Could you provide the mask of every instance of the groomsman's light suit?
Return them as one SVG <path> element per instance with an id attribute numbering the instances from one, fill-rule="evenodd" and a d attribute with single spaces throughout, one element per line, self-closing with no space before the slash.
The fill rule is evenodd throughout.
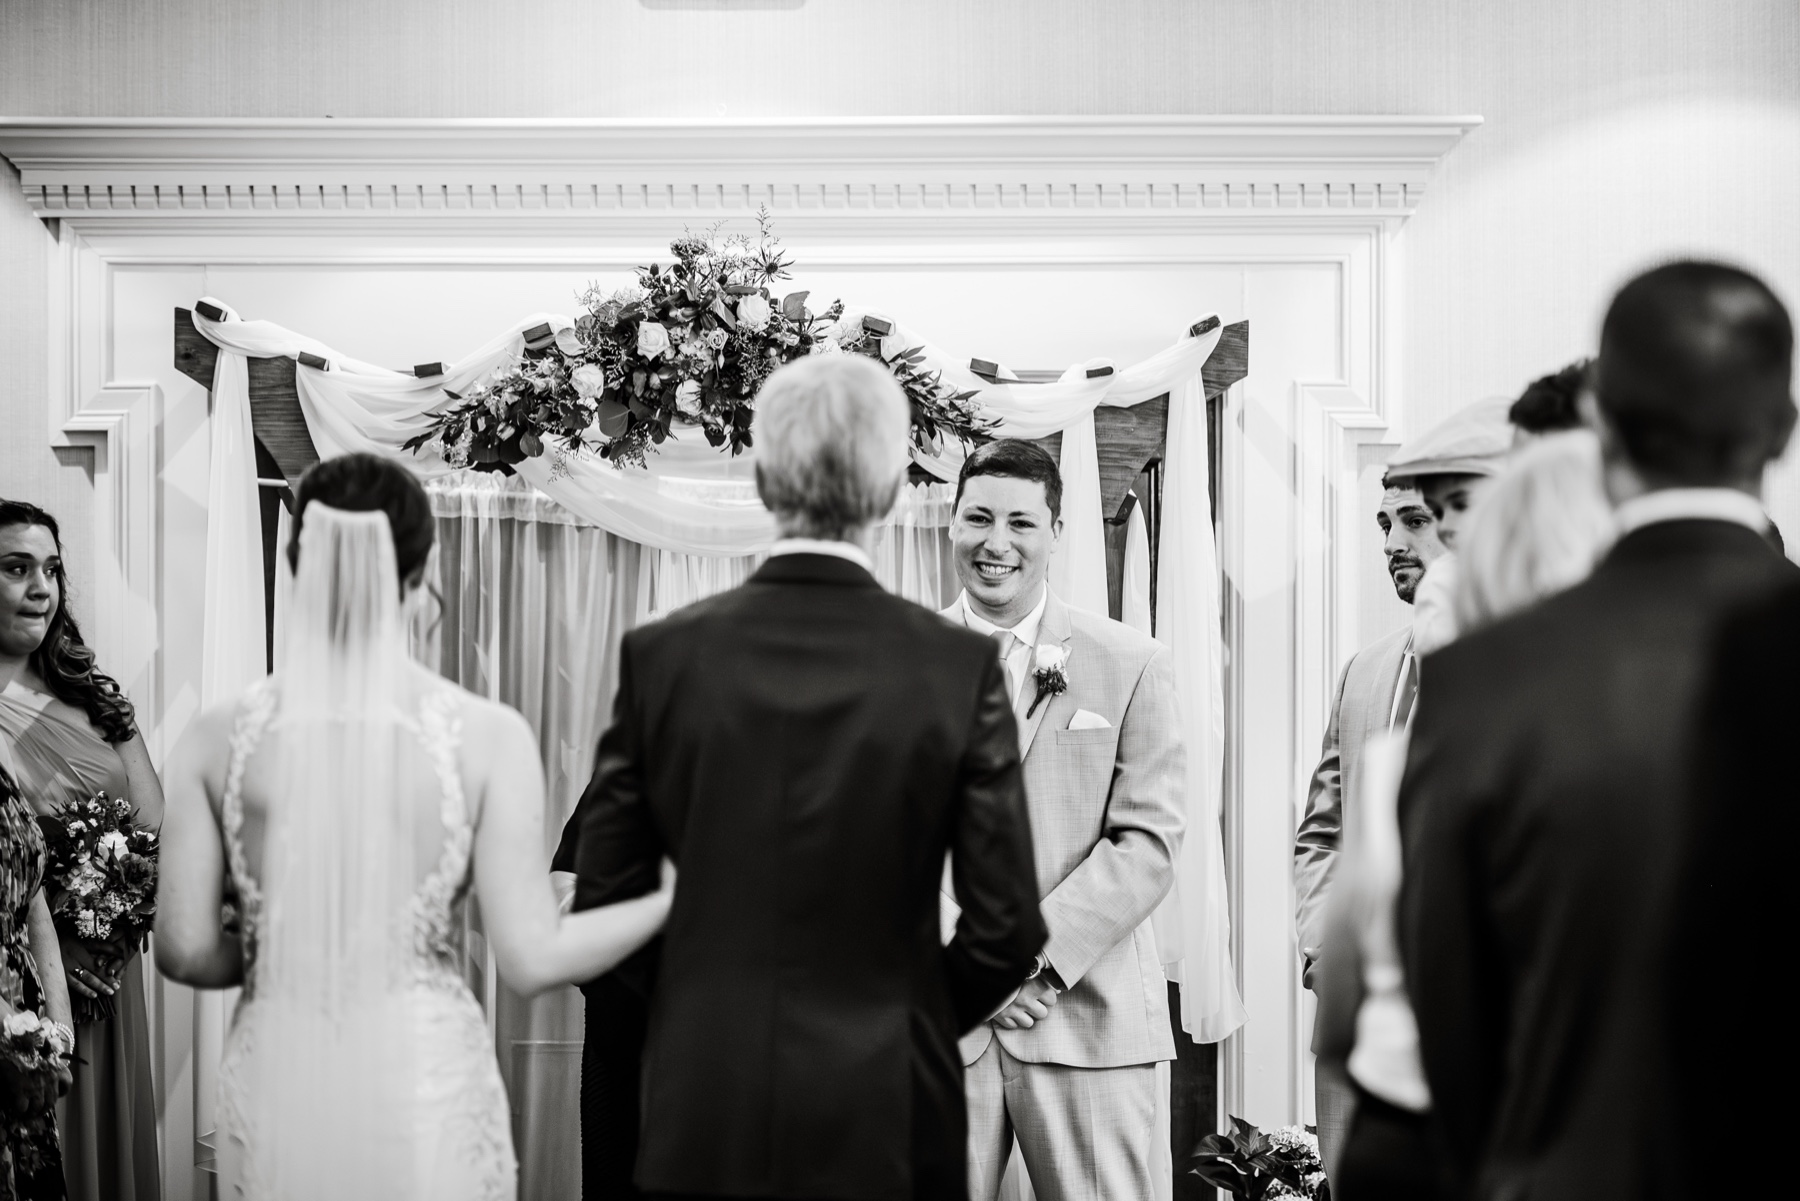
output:
<path id="1" fill-rule="evenodd" d="M 1119 622 L 1066 606 L 1046 587 L 1034 641 L 1064 648 L 1068 689 L 1029 710 L 1037 693 L 1028 651 L 1022 649 L 1008 666 L 1013 678 L 1042 911 L 1049 934 L 1043 957 L 1068 989 L 1046 1018 L 1026 1030 L 984 1024 L 961 1040 L 969 1108 L 971 1201 L 989 1201 L 996 1196 L 1015 1136 L 1040 1200 L 1149 1198 L 1157 1062 L 1174 1058 L 1166 985 L 1149 918 L 1170 887 L 1184 822 L 1184 758 L 1169 654 L 1160 644 Z M 944 616 L 986 634 L 994 630 L 959 599 Z"/>

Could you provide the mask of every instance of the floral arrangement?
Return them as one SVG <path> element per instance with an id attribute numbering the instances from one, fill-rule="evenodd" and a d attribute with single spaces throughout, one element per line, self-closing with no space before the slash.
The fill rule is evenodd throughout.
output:
<path id="1" fill-rule="evenodd" d="M 156 901 L 158 834 L 136 823 L 129 801 L 100 795 L 63 806 L 43 825 L 47 849 L 45 881 L 52 915 L 60 932 L 80 940 L 103 959 L 118 963 L 134 954 L 153 927 Z M 110 1015 L 111 999 L 72 998 L 79 1021 Z"/>
<path id="2" fill-rule="evenodd" d="M 23 1086 L 22 1095 L 4 1098 L 9 1105 L 25 1107 L 4 1116 L 11 1137 L 0 1143 L 0 1185 L 6 1184 L 9 1173 L 14 1183 L 45 1177 L 51 1167 L 61 1168 L 46 1161 L 45 1150 L 56 1148 L 54 1100 L 60 1091 L 56 1077 L 68 1073 L 75 1046 L 73 1032 L 66 1026 L 25 1009 L 9 1012 L 0 1024 L 0 1061 L 9 1091 Z M 3 1162 L 9 1149 L 11 1162 Z"/>
<path id="3" fill-rule="evenodd" d="M 404 443 L 412 451 L 434 443 L 452 466 L 511 474 L 516 463 L 551 452 L 559 469 L 566 454 L 592 451 L 615 464 L 640 466 L 682 420 L 699 426 L 710 444 L 736 454 L 750 445 L 755 396 L 762 384 L 780 365 L 810 354 L 861 353 L 890 369 L 911 401 L 913 445 L 936 455 L 947 436 L 969 443 L 985 436 L 995 425 L 973 402 L 974 392 L 957 392 L 924 364 L 921 348 L 883 350 L 891 325 L 874 317 L 847 324 L 840 301 L 815 314 L 802 290 L 776 298 L 770 285 L 789 277 L 789 266 L 764 210 L 758 215 L 758 236 L 686 233 L 671 244 L 674 262 L 639 268 L 636 285 L 611 293 L 592 285 L 580 298 L 582 313 L 571 326 L 554 331 L 545 325 L 527 332 L 524 355 L 462 394 L 445 391 L 455 403 L 434 413 L 429 428 Z"/>
<path id="4" fill-rule="evenodd" d="M 1233 1116 L 1230 1134 L 1210 1134 L 1199 1140 L 1188 1171 L 1208 1184 L 1244 1201 L 1273 1201 L 1285 1198 L 1302 1198 L 1308 1201 L 1329 1201 L 1330 1194 L 1315 1134 L 1310 1128 L 1287 1126 L 1266 1134 L 1243 1119 Z"/>
<path id="5" fill-rule="evenodd" d="M 1031 717 L 1040 703 L 1050 697 L 1062 694 L 1068 690 L 1069 682 L 1066 668 L 1067 656 L 1064 646 L 1056 643 L 1041 643 L 1036 647 L 1033 659 L 1033 675 L 1036 686 L 1036 695 L 1027 711 L 1027 719 Z"/>

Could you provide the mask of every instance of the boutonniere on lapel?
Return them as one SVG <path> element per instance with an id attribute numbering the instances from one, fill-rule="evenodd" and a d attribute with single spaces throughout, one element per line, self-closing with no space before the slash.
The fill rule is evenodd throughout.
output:
<path id="1" fill-rule="evenodd" d="M 1035 648 L 1033 663 L 1036 695 L 1026 714 L 1027 719 L 1033 716 L 1037 707 L 1049 697 L 1059 695 L 1067 691 L 1069 683 L 1066 667 L 1067 653 L 1063 645 L 1052 643 L 1041 643 Z"/>

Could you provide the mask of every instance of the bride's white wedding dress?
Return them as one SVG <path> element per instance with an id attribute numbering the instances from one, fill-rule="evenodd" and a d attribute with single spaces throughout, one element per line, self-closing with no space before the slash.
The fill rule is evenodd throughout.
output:
<path id="1" fill-rule="evenodd" d="M 482 1012 L 460 973 L 454 936 L 461 904 L 470 884 L 473 828 L 457 763 L 460 740 L 456 692 L 446 687 L 427 694 L 412 728 L 436 772 L 442 795 L 440 814 L 445 834 L 438 862 L 415 893 L 409 911 L 414 949 L 408 969 L 413 981 L 405 1002 L 412 1011 L 416 1081 L 413 1150 L 418 1196 L 451 1201 L 511 1201 L 516 1192 L 516 1166 L 511 1138 L 509 1107 Z M 275 681 L 265 680 L 248 694 L 236 724 L 221 812 L 228 871 L 240 899 L 245 968 L 243 992 L 221 1062 L 218 1116 L 220 1172 L 226 1195 L 258 1200 L 275 1196 L 266 1182 L 256 1179 L 253 1149 L 258 1133 L 251 1127 L 248 1091 L 259 1078 L 258 1056 L 267 1035 L 256 998 L 256 954 L 262 895 L 244 854 L 242 787 L 245 764 L 260 743 L 276 710 Z M 322 1156 L 344 1149 L 320 1146 Z"/>
<path id="2" fill-rule="evenodd" d="M 219 1069 L 218 1155 L 223 1196 L 257 1200 L 512 1201 L 517 1187 L 509 1108 L 483 1014 L 459 972 L 454 933 L 471 878 L 478 813 L 464 783 L 461 716 L 468 697 L 411 663 L 406 653 L 394 550 L 385 513 L 338 511 L 315 500 L 306 507 L 280 673 L 247 690 L 236 708 L 217 814 L 227 877 L 238 899 L 244 984 Z"/>

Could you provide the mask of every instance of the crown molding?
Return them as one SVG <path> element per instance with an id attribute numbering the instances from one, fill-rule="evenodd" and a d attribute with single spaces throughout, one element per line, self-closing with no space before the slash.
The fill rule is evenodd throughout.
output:
<path id="1" fill-rule="evenodd" d="M 1480 117 L 1150 116 L 1146 117 L 977 117 L 698 121 L 673 120 L 0 118 L 0 152 L 18 168 L 27 201 L 42 218 L 113 214 L 176 219 L 331 217 L 471 218 L 574 217 L 652 209 L 796 210 L 852 217 L 874 210 L 1012 220 L 1077 214 L 1290 216 L 1345 209 L 1403 218 L 1418 205 L 1436 165 Z"/>

